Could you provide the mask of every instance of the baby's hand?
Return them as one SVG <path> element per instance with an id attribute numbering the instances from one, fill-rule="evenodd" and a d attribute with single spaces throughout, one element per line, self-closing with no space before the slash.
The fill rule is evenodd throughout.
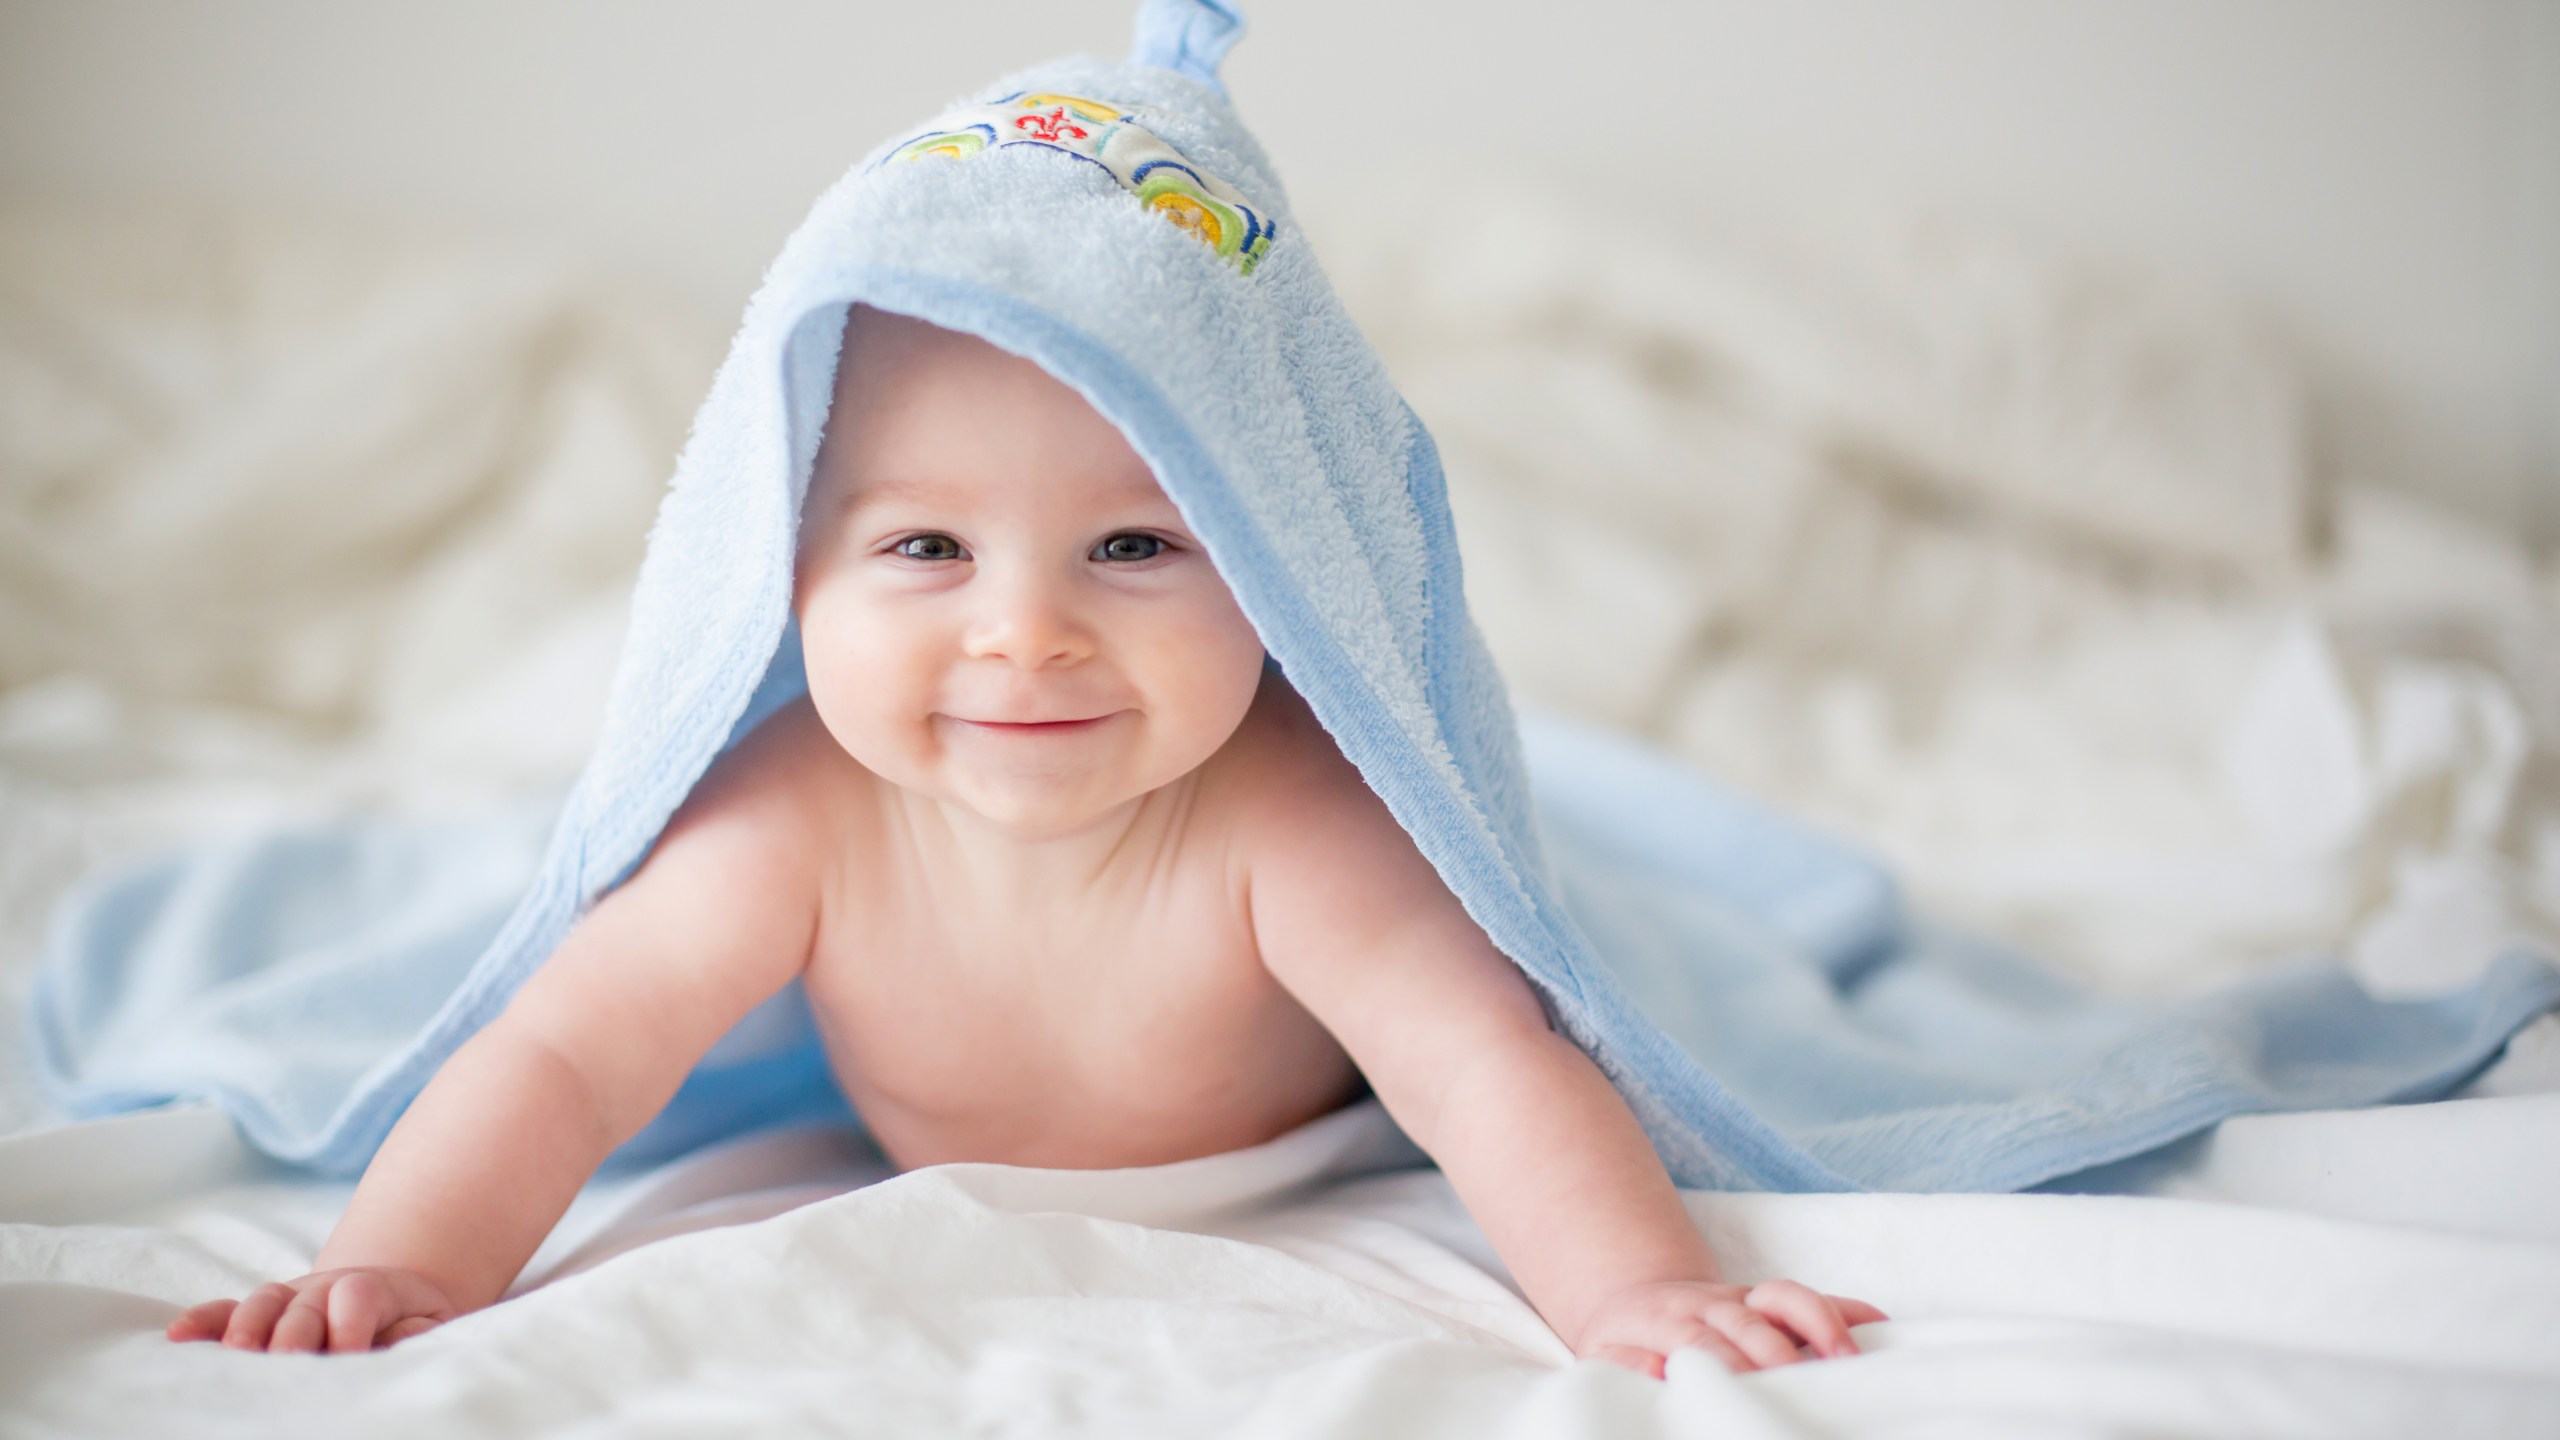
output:
<path id="1" fill-rule="evenodd" d="M 392 1345 L 455 1317 L 459 1309 L 436 1283 L 411 1271 L 367 1266 L 315 1272 L 293 1281 L 263 1285 L 242 1300 L 215 1300 L 189 1308 L 165 1332 L 170 1341 L 218 1340 L 229 1347 L 278 1353 L 362 1351 Z"/>
<path id="2" fill-rule="evenodd" d="M 1876 1308 L 1856 1299 L 1824 1295 L 1794 1281 L 1776 1280 L 1749 1287 L 1703 1282 L 1659 1282 L 1630 1286 L 1608 1296 L 1586 1320 L 1573 1347 L 1578 1355 L 1621 1365 L 1657 1379 L 1663 1376 L 1668 1352 L 1683 1347 L 1703 1348 L 1737 1373 L 1797 1362 L 1800 1342 L 1824 1359 L 1859 1354 L 1848 1327 L 1889 1318 Z"/>

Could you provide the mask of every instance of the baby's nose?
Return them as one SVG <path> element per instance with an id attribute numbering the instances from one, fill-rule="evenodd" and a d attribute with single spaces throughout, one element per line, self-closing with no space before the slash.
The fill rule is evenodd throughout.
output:
<path id="1" fill-rule="evenodd" d="M 1092 631 L 1062 587 L 1031 577 L 1019 577 L 1008 582 L 984 583 L 983 602 L 964 636 L 963 651 L 972 658 L 999 658 L 1025 668 L 1046 668 L 1073 664 L 1089 657 L 1095 649 Z"/>

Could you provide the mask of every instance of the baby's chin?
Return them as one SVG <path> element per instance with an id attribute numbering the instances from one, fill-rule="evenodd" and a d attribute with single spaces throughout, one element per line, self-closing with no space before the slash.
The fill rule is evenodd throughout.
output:
<path id="1" fill-rule="evenodd" d="M 1076 756 L 1035 752 L 1069 747 L 999 740 L 991 743 L 946 745 L 920 763 L 900 764 L 893 761 L 869 766 L 875 775 L 913 794 L 966 812 L 1009 839 L 1025 843 L 1062 838 L 1085 831 L 1185 773 L 1167 765 L 1148 766 L 1127 755 Z"/>
<path id="2" fill-rule="evenodd" d="M 1028 843 L 1064 838 L 1082 832 L 1160 787 L 1102 774 L 1033 777 L 982 773 L 951 773 L 948 766 L 933 784 L 913 788 L 946 804 L 962 808 L 1011 840 Z"/>
<path id="3" fill-rule="evenodd" d="M 1187 725 L 1150 711 L 1131 708 L 1063 727 L 1020 727 L 963 721 L 938 713 L 921 723 L 837 734 L 840 746 L 874 776 L 914 796 L 958 808 L 1008 838 L 1025 843 L 1068 837 L 1126 812 L 1128 806 L 1200 769 L 1241 723 Z"/>

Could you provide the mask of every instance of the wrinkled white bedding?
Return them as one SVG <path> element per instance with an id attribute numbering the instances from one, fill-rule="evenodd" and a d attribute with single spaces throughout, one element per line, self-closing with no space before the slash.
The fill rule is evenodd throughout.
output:
<path id="1" fill-rule="evenodd" d="M 346 1191 L 261 1170 L 208 1111 L 54 1128 L 27 1083 L 15 1009 L 51 898 L 99 859 L 227 827 L 351 809 L 466 807 L 559 784 L 584 750 L 649 506 L 713 354 L 688 329 L 558 268 L 277 221 L 0 212 L 0 1083 L 0 1158 L 0 1434 L 303 1431 L 341 1420 L 360 1433 L 857 1432 L 1424 1434 L 2519 1434 L 2560 1433 L 2560 1026 L 2540 1021 L 2467 1100 L 2361 1114 L 2253 1117 L 2105 1178 L 2148 1197 L 1692 1197 L 1735 1274 L 1791 1273 L 1893 1310 L 1862 1360 L 1736 1380 L 1684 1359 L 1664 1387 L 1562 1359 L 1433 1173 L 1353 1175 L 1396 1139 L 1357 1109 L 1255 1151 L 1146 1172 L 1059 1173 L 948 1166 L 855 1190 L 877 1163 L 827 1135 L 769 1135 L 592 1188 L 511 1303 L 379 1357 L 311 1362 L 165 1348 L 154 1336 L 178 1304 L 304 1268 Z M 2205 985 L 2306 947 L 2343 950 L 2375 984 L 2418 990 L 2462 979 L 2509 936 L 2560 937 L 2560 579 L 2498 534 L 2410 499 L 2319 484 L 2288 374 L 2223 309 L 1934 232 L 1773 259 L 1735 238 L 1607 225 L 1511 199 L 1415 273 L 1396 237 L 1341 228 L 1327 258 L 1447 447 L 1473 598 L 1506 671 L 1528 696 L 1648 731 L 1736 782 L 1880 846 L 1930 907 L 2003 932 L 2110 988 L 2161 992 Z"/>
<path id="2" fill-rule="evenodd" d="M 2535 1243 L 2178 1200 L 2067 1196 L 1691 1196 L 1691 1205 L 1733 1275 L 1787 1274 L 1872 1298 L 1897 1318 L 1861 1331 L 1868 1355 L 1735 1380 L 1701 1357 L 1681 1356 L 1664 1385 L 1569 1357 L 1512 1290 L 1436 1171 L 1355 1172 L 1398 1138 L 1366 1104 L 1256 1149 L 1148 1171 L 1056 1172 L 945 1165 L 877 1182 L 877 1163 L 827 1134 L 780 1133 L 710 1152 L 592 1194 L 536 1264 L 556 1277 L 505 1304 L 374 1357 L 287 1358 L 168 1346 L 153 1333 L 185 1301 L 307 1265 L 346 1190 L 263 1178 L 224 1148 L 227 1127 L 197 1111 L 0 1142 L 0 1215 L 77 1208 L 87 1224 L 0 1226 L 0 1426 L 25 1434 L 298 1433 L 544 1435 L 746 1433 L 1420 1436 L 1730 1434 L 2534 1435 L 2560 1427 L 2560 1234 Z M 26 1194 L 72 1144 L 152 1168 L 78 1194 Z M 2560 1124 L 2560 1096 L 2461 1104 L 2512 1107 L 2519 1134 Z M 2551 1184 L 2548 1156 L 2500 1177 L 2502 1185 Z"/>

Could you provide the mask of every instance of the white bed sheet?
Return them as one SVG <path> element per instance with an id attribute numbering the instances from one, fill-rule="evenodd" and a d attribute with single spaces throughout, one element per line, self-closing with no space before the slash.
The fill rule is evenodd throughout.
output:
<path id="1" fill-rule="evenodd" d="M 1859 1332 L 1866 1356 L 1735 1378 L 1700 1356 L 1679 1356 L 1665 1384 L 1571 1358 L 1514 1291 L 1437 1171 L 1373 1169 L 1402 1143 L 1369 1102 L 1255 1149 L 1145 1171 L 1065 1172 L 946 1165 L 884 1179 L 879 1161 L 838 1133 L 799 1130 L 752 1138 L 589 1191 L 510 1301 L 372 1357 L 272 1357 L 165 1343 L 157 1332 L 183 1304 L 305 1268 L 348 1189 L 268 1172 L 201 1109 L 105 1121 L 0 1142 L 0 1434 L 20 1435 L 247 1434 L 1032 1434 L 1345 1436 L 1764 1435 L 2530 1436 L 2560 1433 L 2560 1224 L 2512 1199 L 2553 1193 L 2560 1095 L 2461 1101 L 2397 1112 L 2264 1118 L 2229 1127 L 2200 1170 L 2228 1188 L 2319 1189 L 2319 1154 L 2346 1147 L 2443 1222 L 2387 1224 L 2235 1203 L 2112 1196 L 1689 1196 L 1692 1209 L 1735 1277 L 1782 1274 L 1874 1300 L 1895 1318 Z M 2449 1137 L 2466 1164 L 2458 1176 L 2428 1170 Z"/>

